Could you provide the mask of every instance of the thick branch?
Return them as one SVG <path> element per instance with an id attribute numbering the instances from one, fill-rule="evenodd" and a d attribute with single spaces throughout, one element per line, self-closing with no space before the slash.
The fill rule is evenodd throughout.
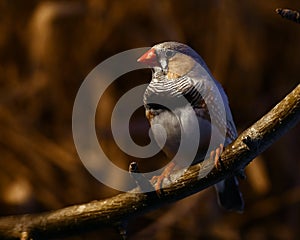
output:
<path id="1" fill-rule="evenodd" d="M 149 194 L 139 193 L 137 188 L 128 193 L 120 194 L 112 198 L 100 201 L 94 201 L 90 203 L 68 207 L 54 211 L 38 214 L 30 214 L 18 216 L 10 216 L 0 218 L 0 239 L 26 239 L 30 237 L 41 239 L 53 237 L 60 235 L 70 235 L 109 225 L 117 225 L 128 220 L 129 218 L 138 214 L 142 214 L 146 212 L 159 207 L 168 202 L 173 202 L 197 192 L 212 185 L 228 176 L 234 175 L 239 169 L 243 168 L 285 133 L 300 121 L 300 84 L 267 114 L 245 131 L 231 144 L 225 149 L 221 156 L 223 168 L 215 168 L 205 177 L 199 178 L 206 170 L 206 161 L 200 164 L 191 167 L 181 176 L 164 189 L 164 193 L 159 197 L 155 194 Z M 170 179 L 174 179 L 178 173 L 174 173 Z"/>

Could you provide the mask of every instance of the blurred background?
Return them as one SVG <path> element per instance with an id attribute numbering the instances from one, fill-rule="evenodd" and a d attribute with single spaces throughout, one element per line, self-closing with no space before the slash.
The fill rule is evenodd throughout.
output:
<path id="1" fill-rule="evenodd" d="M 73 103 L 77 92 L 86 75 L 100 62 L 117 53 L 133 48 L 151 46 L 161 41 L 174 40 L 188 44 L 202 56 L 216 78 L 222 83 L 229 97 L 232 111 L 239 131 L 243 131 L 269 110 L 299 83 L 300 25 L 283 19 L 275 13 L 275 8 L 284 7 L 300 10 L 300 2 L 289 0 L 265 1 L 201 0 L 173 1 L 169 0 L 115 1 L 106 0 L 68 1 L 16 1 L 0 0 L 0 206 L 0 215 L 35 213 L 113 196 L 119 193 L 103 185 L 93 178 L 83 166 L 78 156 L 73 142 L 71 125 Z M 214 190 L 210 188 L 176 203 L 131 220 L 128 226 L 129 239 L 296 239 L 300 234 L 300 151 L 299 144 L 300 126 L 298 125 L 246 168 L 247 180 L 240 183 L 246 203 L 245 212 L 241 214 L 226 212 L 218 207 Z M 149 82 L 151 75 L 150 70 L 140 70 L 126 75 L 109 87 L 99 102 L 96 124 L 99 140 L 111 160 L 125 170 L 130 162 L 137 160 L 141 169 L 147 171 L 159 168 L 167 161 L 162 153 L 147 160 L 133 159 L 117 148 L 110 131 L 110 114 L 119 97 L 134 86 Z M 148 124 L 144 116 L 144 110 L 140 107 L 133 116 L 130 128 L 133 137 L 140 145 L 148 142 Z M 112 227 L 66 239 L 120 239 L 118 231 Z"/>

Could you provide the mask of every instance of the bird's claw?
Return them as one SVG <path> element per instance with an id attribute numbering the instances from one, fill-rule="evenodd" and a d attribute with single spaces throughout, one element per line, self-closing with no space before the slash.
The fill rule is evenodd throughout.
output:
<path id="1" fill-rule="evenodd" d="M 210 156 L 210 161 L 214 161 L 214 164 L 217 169 L 220 169 L 222 166 L 222 162 L 220 157 L 224 149 L 224 145 L 223 144 L 219 144 L 221 145 L 215 150 L 211 151 Z"/>
<path id="2" fill-rule="evenodd" d="M 158 196 L 162 194 L 163 185 L 163 181 L 166 177 L 171 182 L 170 175 L 173 170 L 175 166 L 175 163 L 171 162 L 166 166 L 161 175 L 157 176 L 153 176 L 151 180 L 152 183 L 154 183 L 154 188 Z"/>

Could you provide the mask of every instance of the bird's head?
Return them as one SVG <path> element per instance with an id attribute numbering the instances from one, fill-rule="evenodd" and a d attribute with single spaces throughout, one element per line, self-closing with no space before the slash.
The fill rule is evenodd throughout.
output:
<path id="1" fill-rule="evenodd" d="M 152 68 L 153 68 L 155 72 L 160 72 L 164 74 L 167 79 L 176 79 L 181 77 L 189 73 L 195 66 L 200 64 L 202 67 L 206 68 L 205 64 L 201 57 L 190 47 L 184 44 L 176 42 L 164 42 L 154 46 L 138 59 L 137 61 L 146 64 Z"/>

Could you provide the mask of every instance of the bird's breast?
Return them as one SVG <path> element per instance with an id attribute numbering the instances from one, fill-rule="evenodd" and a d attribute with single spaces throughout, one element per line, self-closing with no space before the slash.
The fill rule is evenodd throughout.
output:
<path id="1" fill-rule="evenodd" d="M 156 141 L 170 159 L 172 159 L 176 154 L 182 141 L 184 141 L 185 151 L 189 152 L 191 148 L 197 149 L 197 153 L 195 155 L 195 159 L 201 159 L 205 156 L 206 150 L 209 144 L 210 138 L 211 126 L 209 121 L 198 116 L 192 107 L 185 106 L 185 107 L 176 108 L 172 111 L 164 109 L 154 109 L 148 108 L 146 111 L 146 115 L 150 122 L 153 135 Z M 199 142 L 194 140 L 198 138 Z"/>

